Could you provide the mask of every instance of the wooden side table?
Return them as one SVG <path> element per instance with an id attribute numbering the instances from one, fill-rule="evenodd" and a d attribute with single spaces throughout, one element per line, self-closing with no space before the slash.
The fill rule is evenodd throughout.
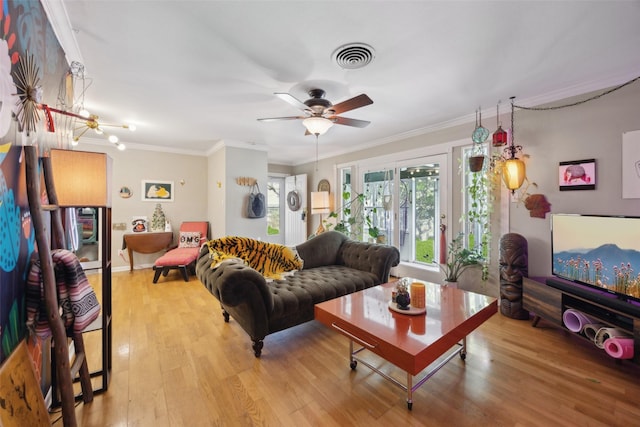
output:
<path id="1" fill-rule="evenodd" d="M 133 271 L 133 267 L 134 263 L 133 258 L 133 252 L 148 254 L 155 253 L 168 248 L 173 243 L 173 232 L 142 232 L 140 233 L 128 233 L 123 235 L 123 249 L 127 248 L 130 265 L 130 271 Z"/>

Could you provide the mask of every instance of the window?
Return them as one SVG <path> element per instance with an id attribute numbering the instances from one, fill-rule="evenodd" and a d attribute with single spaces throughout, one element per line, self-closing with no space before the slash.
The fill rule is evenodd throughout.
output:
<path id="1" fill-rule="evenodd" d="M 364 189 L 363 194 L 363 234 L 360 240 L 367 241 L 372 241 L 380 243 L 386 243 L 388 236 L 390 241 L 393 231 L 393 170 L 388 169 L 365 172 L 363 176 Z"/>
<path id="2" fill-rule="evenodd" d="M 282 199 L 281 195 L 283 186 L 283 182 L 282 178 L 276 178 L 270 177 L 268 181 L 267 192 L 267 235 L 272 236 L 281 235 L 281 205 L 282 207 L 281 199 Z"/>

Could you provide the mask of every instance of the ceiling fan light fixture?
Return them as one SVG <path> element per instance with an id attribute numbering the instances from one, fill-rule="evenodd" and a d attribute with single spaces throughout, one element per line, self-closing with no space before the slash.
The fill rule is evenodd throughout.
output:
<path id="1" fill-rule="evenodd" d="M 309 133 L 316 135 L 323 135 L 332 127 L 334 123 L 330 120 L 326 118 L 322 117 L 309 117 L 304 119 L 302 123 Z"/>

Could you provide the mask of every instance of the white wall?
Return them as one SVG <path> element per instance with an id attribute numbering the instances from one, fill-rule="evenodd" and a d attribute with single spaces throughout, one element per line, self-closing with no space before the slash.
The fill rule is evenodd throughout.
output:
<path id="1" fill-rule="evenodd" d="M 211 238 L 218 238 L 225 236 L 225 227 L 227 216 L 225 209 L 226 189 L 232 183 L 226 182 L 226 172 L 227 166 L 225 162 L 225 152 L 222 147 L 208 157 L 208 172 L 207 176 L 209 185 L 207 186 L 208 194 L 208 212 L 207 217 L 210 223 L 211 234 Z"/>
<path id="2" fill-rule="evenodd" d="M 250 192 L 250 187 L 238 185 L 235 179 L 239 177 L 249 177 L 257 179 L 261 192 L 266 195 L 267 185 L 267 151 L 262 151 L 231 147 L 224 148 L 226 166 L 225 175 L 226 188 L 225 193 L 225 206 L 226 218 L 224 231 L 226 235 L 237 235 L 261 239 L 265 239 L 267 234 L 267 217 L 251 219 L 246 217 L 247 199 Z"/>

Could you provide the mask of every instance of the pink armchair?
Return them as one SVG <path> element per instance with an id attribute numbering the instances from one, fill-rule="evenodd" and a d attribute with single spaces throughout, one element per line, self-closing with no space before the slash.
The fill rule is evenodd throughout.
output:
<path id="1" fill-rule="evenodd" d="M 185 281 L 189 281 L 189 273 L 195 274 L 195 262 L 197 258 L 202 244 L 206 242 L 208 238 L 208 233 L 209 223 L 205 221 L 203 222 L 183 222 L 180 227 L 178 243 L 178 246 L 171 249 L 155 261 L 153 268 L 154 272 L 153 284 L 157 282 L 161 273 L 165 278 L 171 269 L 176 269 L 180 270 Z"/>

